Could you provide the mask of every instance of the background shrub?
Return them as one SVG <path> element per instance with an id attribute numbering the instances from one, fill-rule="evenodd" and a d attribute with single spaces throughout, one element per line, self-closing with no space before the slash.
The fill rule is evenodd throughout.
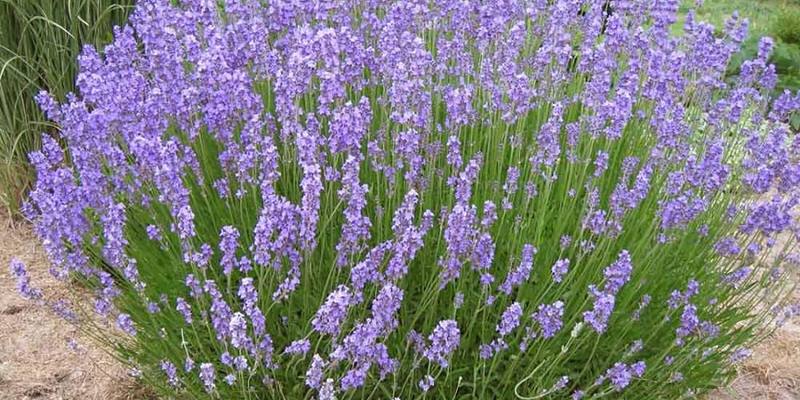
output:
<path id="1" fill-rule="evenodd" d="M 45 131 L 53 131 L 58 128 L 46 120 L 32 98 L 42 89 L 63 100 L 67 93 L 74 91 L 74 83 L 77 70 L 75 60 L 84 43 L 100 47 L 112 40 L 111 30 L 113 26 L 123 24 L 132 8 L 133 0 L 84 0 L 64 1 L 42 0 L 1 0 L 0 5 L 0 101 L 0 202 L 12 215 L 17 215 L 22 200 L 32 184 L 33 172 L 27 160 L 27 153 L 39 148 L 39 135 Z"/>
<path id="2" fill-rule="evenodd" d="M 536 2 L 525 8 L 516 3 L 411 2 L 272 3 L 147 0 L 139 3 L 129 26 L 116 30 L 114 42 L 101 53 L 87 47 L 79 58 L 78 94 L 61 104 L 43 92 L 37 101 L 61 130 L 58 137 L 44 136 L 42 150 L 30 155 L 38 176 L 26 213 L 34 221 L 59 278 L 78 277 L 97 292 L 94 310 L 119 327 L 119 335 L 94 324 L 78 306 L 55 301 L 54 308 L 113 350 L 142 379 L 166 395 L 181 398 L 522 398 L 688 398 L 725 382 L 768 323 L 794 317 L 798 306 L 785 303 L 785 269 L 798 264 L 796 220 L 800 166 L 787 122 L 800 106 L 800 95 L 788 92 L 770 101 L 778 78 L 769 60 L 774 42 L 761 39 L 754 59 L 743 62 L 737 79 L 725 86 L 727 64 L 745 39 L 743 20 L 732 17 L 718 37 L 714 26 L 688 18 L 681 37 L 670 37 L 678 3 L 624 2 L 606 20 L 599 2 Z M 42 298 L 18 262 L 12 268 L 26 297 Z"/>
<path id="3" fill-rule="evenodd" d="M 786 43 L 798 45 L 800 42 L 800 11 L 793 9 L 787 9 L 782 12 L 778 13 L 777 17 L 771 28 L 771 33 L 778 39 Z"/>

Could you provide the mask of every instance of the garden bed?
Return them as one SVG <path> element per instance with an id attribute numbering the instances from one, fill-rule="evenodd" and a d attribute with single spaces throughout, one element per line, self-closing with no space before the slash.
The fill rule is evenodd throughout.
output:
<path id="1" fill-rule="evenodd" d="M 78 330 L 46 308 L 20 298 L 6 267 L 0 270 L 0 399 L 101 399 L 117 400 L 146 398 L 146 394 L 113 358 L 80 338 Z M 714 400 L 787 400 L 800 398 L 800 323 L 791 320 L 755 349 L 752 357 L 739 367 L 739 376 L 727 387 L 716 390 L 708 398 Z M 0 224 L 0 264 L 6 266 L 12 257 L 18 257 L 27 263 L 32 278 L 52 295 L 68 292 L 67 287 L 50 276 L 45 255 L 28 226 L 13 226 L 4 218 Z M 80 342 L 77 351 L 69 348 L 68 341 L 77 337 Z M 800 289 L 794 291 L 794 298 L 800 301 Z"/>

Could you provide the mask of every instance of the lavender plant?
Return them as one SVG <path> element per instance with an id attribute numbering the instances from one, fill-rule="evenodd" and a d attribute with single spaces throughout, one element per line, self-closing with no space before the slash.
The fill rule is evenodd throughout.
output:
<path id="1" fill-rule="evenodd" d="M 768 328 L 798 314 L 798 306 L 785 302 L 787 270 L 798 265 L 796 211 L 800 192 L 800 141 L 785 123 L 800 107 L 800 95 L 787 92 L 773 100 L 767 95 L 775 85 L 775 69 L 766 62 L 773 42 L 763 39 L 757 58 L 746 62 L 736 83 L 723 82 L 727 64 L 746 36 L 747 21 L 732 17 L 722 34 L 690 15 L 679 38 L 670 35 L 679 2 L 554 0 L 508 1 L 373 1 L 144 0 L 102 55 L 88 46 L 79 58 L 78 93 L 59 105 L 44 92 L 37 98 L 45 113 L 62 128 L 58 138 L 44 135 L 42 149 L 30 155 L 39 177 L 26 209 L 51 259 L 56 277 L 82 279 L 96 294 L 92 310 L 60 301 L 57 309 L 110 349 L 139 377 L 169 397 L 237 399 L 536 398 L 687 398 L 724 383 Z M 43 299 L 17 262 L 12 269 L 30 298 Z M 92 323 L 94 311 L 107 323 Z"/>

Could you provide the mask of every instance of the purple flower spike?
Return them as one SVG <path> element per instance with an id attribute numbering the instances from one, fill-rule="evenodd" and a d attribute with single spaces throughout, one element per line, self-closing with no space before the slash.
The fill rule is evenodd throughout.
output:
<path id="1" fill-rule="evenodd" d="M 307 353 L 311 348 L 311 344 L 309 340 L 305 339 L 300 339 L 294 341 L 287 346 L 284 350 L 284 354 L 293 355 L 303 355 Z"/>
<path id="2" fill-rule="evenodd" d="M 11 274 L 17 279 L 17 289 L 22 297 L 31 300 L 39 299 L 43 296 L 40 290 L 31 286 L 30 283 L 30 279 L 28 275 L 24 264 L 19 259 L 13 258 L 10 263 L 10 268 Z"/>
<path id="3" fill-rule="evenodd" d="M 311 322 L 316 331 L 334 336 L 338 336 L 340 327 L 342 323 L 347 317 L 347 313 L 352 301 L 352 295 L 350 289 L 344 285 L 340 285 L 332 292 L 328 296 L 326 300 L 319 309 Z"/>
<path id="4" fill-rule="evenodd" d="M 521 317 L 523 313 L 522 305 L 516 301 L 508 307 L 503 313 L 500 321 L 496 329 L 501 337 L 508 335 L 519 326 Z"/>
<path id="5" fill-rule="evenodd" d="M 459 345 L 461 333 L 455 320 L 445 320 L 439 322 L 436 327 L 428 338 L 430 345 L 424 351 L 424 355 L 429 361 L 438 363 L 443 368 L 448 368 L 448 357 L 454 352 Z"/>

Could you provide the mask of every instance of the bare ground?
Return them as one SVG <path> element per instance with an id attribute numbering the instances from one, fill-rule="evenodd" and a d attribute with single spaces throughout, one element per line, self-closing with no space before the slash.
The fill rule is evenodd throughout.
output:
<path id="1" fill-rule="evenodd" d="M 17 293 L 15 282 L 10 275 L 8 265 L 13 256 L 25 262 L 34 285 L 44 291 L 46 296 L 58 297 L 70 289 L 64 282 L 57 281 L 49 273 L 45 255 L 31 231 L 25 227 L 12 227 L 5 218 L 0 217 L 0 304 L 0 399 L 5 400 L 83 400 L 140 399 L 135 384 L 122 367 L 111 356 L 92 346 L 86 346 L 90 342 L 82 337 L 78 329 L 56 315 L 44 304 L 24 300 Z M 79 344 L 76 350 L 67 345 L 69 340 L 76 340 Z"/>
<path id="2" fill-rule="evenodd" d="M 753 349 L 753 355 L 739 367 L 738 375 L 728 387 L 717 389 L 708 396 L 708 400 L 793 400 L 800 399 L 800 325 L 796 319 L 788 322 L 776 331 L 765 341 Z M 800 289 L 796 289 L 793 294 L 794 301 L 800 301 Z M 798 274 L 794 274 L 794 278 L 798 279 Z"/>
<path id="3" fill-rule="evenodd" d="M 55 280 L 49 273 L 45 255 L 28 226 L 13 226 L 0 215 L 0 400 L 107 400 L 140 399 L 147 396 L 125 372 L 122 366 L 107 354 L 83 341 L 79 331 L 56 315 L 44 305 L 26 301 L 17 295 L 15 284 L 7 267 L 12 257 L 18 257 L 27 265 L 32 281 L 48 295 L 57 296 L 71 290 L 66 283 Z M 727 387 L 716 390 L 708 396 L 708 400 L 787 400 L 800 399 L 800 325 L 795 321 L 786 324 L 753 351 L 753 356 L 741 365 L 738 377 Z M 71 338 L 82 344 L 77 351 L 66 345 Z M 795 291 L 794 296 L 800 302 L 800 292 Z"/>

